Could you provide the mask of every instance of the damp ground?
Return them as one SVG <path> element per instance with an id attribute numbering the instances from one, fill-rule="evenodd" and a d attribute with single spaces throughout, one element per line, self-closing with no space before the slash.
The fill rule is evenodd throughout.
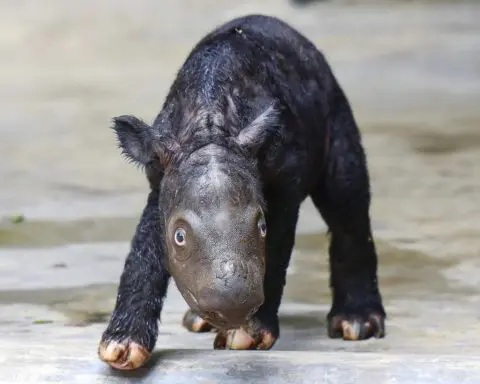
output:
<path id="1" fill-rule="evenodd" d="M 139 375 L 147 382 L 285 382 L 476 383 L 480 381 L 480 93 L 480 5 L 473 2 L 441 1 L 326 2 L 306 8 L 293 8 L 287 1 L 237 2 L 150 1 L 118 2 L 107 0 L 69 3 L 53 0 L 46 5 L 32 1 L 4 2 L 0 5 L 1 106 L 0 123 L 0 325 L 0 382 L 135 382 Z M 96 359 L 96 346 L 113 307 L 120 272 L 148 189 L 142 173 L 121 158 L 109 126 L 111 117 L 131 112 L 149 121 L 155 116 L 176 70 L 196 40 L 211 27 L 231 17 L 250 12 L 270 13 L 286 19 L 308 36 L 323 50 L 351 101 L 364 138 L 370 168 L 373 197 L 371 215 L 379 256 L 379 281 L 388 314 L 386 339 L 354 343 L 327 339 L 324 319 L 330 303 L 326 228 L 309 200 L 303 206 L 281 314 L 282 337 L 271 352 L 213 352 L 213 334 L 191 335 L 179 326 L 186 305 L 173 284 L 168 294 L 156 353 L 149 367 L 131 377 L 115 375 Z"/>

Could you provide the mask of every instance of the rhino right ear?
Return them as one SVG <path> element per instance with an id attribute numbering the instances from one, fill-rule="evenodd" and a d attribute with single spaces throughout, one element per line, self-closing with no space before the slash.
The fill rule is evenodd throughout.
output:
<path id="1" fill-rule="evenodd" d="M 134 116 L 130 115 L 123 115 L 113 119 L 114 124 L 113 129 L 117 136 L 119 146 L 128 160 L 140 166 L 144 166 L 156 159 L 160 159 L 160 165 L 166 169 L 170 160 L 179 147 L 175 139 L 168 136 L 163 136 L 151 126 Z"/>

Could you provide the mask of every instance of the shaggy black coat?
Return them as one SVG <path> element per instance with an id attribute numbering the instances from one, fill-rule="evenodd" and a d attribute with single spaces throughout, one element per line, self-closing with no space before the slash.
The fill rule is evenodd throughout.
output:
<path id="1" fill-rule="evenodd" d="M 368 169 L 360 134 L 348 101 L 324 57 L 310 41 L 285 23 L 273 17 L 252 15 L 232 20 L 211 32 L 196 45 L 177 74 L 158 116 L 151 127 L 131 116 L 116 117 L 115 127 L 122 149 L 131 160 L 144 165 L 151 189 L 144 212 L 137 227 L 121 278 L 114 312 L 102 340 L 133 340 L 151 351 L 156 343 L 159 319 L 170 276 L 164 255 L 165 251 L 162 223 L 191 181 L 203 171 L 207 158 L 200 156 L 192 161 L 191 154 L 211 144 L 225 148 L 224 168 L 235 175 L 235 184 L 244 193 L 261 199 L 265 207 L 268 228 L 266 273 L 264 282 L 265 302 L 255 316 L 262 329 L 270 332 L 275 338 L 279 336 L 278 312 L 286 279 L 286 272 L 292 251 L 300 205 L 309 195 L 328 226 L 332 237 L 329 249 L 333 303 L 328 317 L 330 337 L 347 336 L 340 323 L 358 321 L 363 326 L 356 339 L 370 337 L 372 328 L 377 336 L 383 336 L 385 314 L 377 281 L 377 257 L 369 219 L 370 191 Z M 176 176 L 163 180 L 168 169 L 175 169 Z"/>

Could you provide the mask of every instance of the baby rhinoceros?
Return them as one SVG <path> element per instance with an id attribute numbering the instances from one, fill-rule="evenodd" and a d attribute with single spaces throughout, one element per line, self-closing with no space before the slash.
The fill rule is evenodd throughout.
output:
<path id="1" fill-rule="evenodd" d="M 383 336 L 385 313 L 377 281 L 377 256 L 370 223 L 370 184 L 366 158 L 358 128 L 348 101 L 322 53 L 305 37 L 280 19 L 262 15 L 249 15 L 235 19 L 211 31 L 192 50 L 178 73 L 159 113 L 151 126 L 130 114 L 114 118 L 114 127 L 122 152 L 132 161 L 143 166 L 150 186 L 150 192 L 121 275 L 115 307 L 99 347 L 100 358 L 116 369 L 135 369 L 147 361 L 157 341 L 159 319 L 169 280 L 173 278 L 190 309 L 184 316 L 183 325 L 192 331 L 218 330 L 213 346 L 217 349 L 270 349 L 279 337 L 278 314 L 293 246 L 300 205 L 309 196 L 331 232 L 329 252 L 332 296 L 332 306 L 328 316 L 328 335 L 351 341 Z"/>

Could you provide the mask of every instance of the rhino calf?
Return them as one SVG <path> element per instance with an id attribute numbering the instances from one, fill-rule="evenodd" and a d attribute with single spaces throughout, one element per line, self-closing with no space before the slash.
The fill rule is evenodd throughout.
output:
<path id="1" fill-rule="evenodd" d="M 218 330 L 214 343 L 216 349 L 270 349 L 279 337 L 278 313 L 293 245 L 300 205 L 309 195 L 331 232 L 329 253 L 333 302 L 328 317 L 328 336 L 354 340 L 385 336 L 385 313 L 377 281 L 377 256 L 370 223 L 370 184 L 366 158 L 358 128 L 348 101 L 322 53 L 305 37 L 280 19 L 261 15 L 249 15 L 231 20 L 209 33 L 195 46 L 178 72 L 159 113 L 152 126 L 131 115 L 116 116 L 113 127 L 124 155 L 144 168 L 150 187 L 149 195 L 121 275 L 115 307 L 99 346 L 100 358 L 117 369 L 135 369 L 147 361 L 156 343 L 159 319 L 169 280 L 173 278 L 190 308 L 182 321 L 190 331 Z"/>

